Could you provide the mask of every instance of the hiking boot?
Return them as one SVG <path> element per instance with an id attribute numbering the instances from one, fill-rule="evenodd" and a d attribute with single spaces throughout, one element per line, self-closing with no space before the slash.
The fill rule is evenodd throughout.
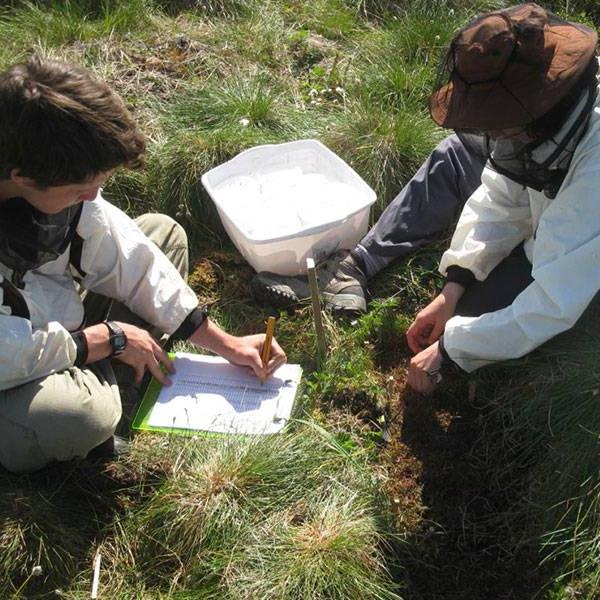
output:
<path id="1" fill-rule="evenodd" d="M 337 252 L 329 258 L 317 265 L 316 269 L 318 285 L 326 308 L 336 311 L 351 313 L 361 313 L 366 312 L 366 277 L 347 250 Z M 285 276 L 267 272 L 260 272 L 251 280 L 251 288 L 255 297 L 260 301 L 282 308 L 288 308 L 310 297 L 310 287 L 306 276 Z"/>
<path id="2" fill-rule="evenodd" d="M 129 443 L 123 438 L 117 435 L 113 435 L 99 445 L 93 448 L 87 455 L 86 459 L 91 462 L 103 462 L 117 458 L 127 453 L 129 448 Z"/>
<path id="3" fill-rule="evenodd" d="M 323 278 L 322 296 L 326 307 L 335 311 L 351 313 L 365 313 L 367 308 L 366 297 L 366 277 L 349 252 L 342 260 L 330 267 L 331 275 L 327 280 Z M 319 284 L 321 289 L 321 279 L 319 275 Z"/>
<path id="4" fill-rule="evenodd" d="M 311 295 L 309 283 L 306 276 L 286 276 L 264 271 L 256 274 L 251 281 L 251 289 L 254 296 L 260 303 L 267 304 L 280 308 L 289 308 L 297 304 Z"/>

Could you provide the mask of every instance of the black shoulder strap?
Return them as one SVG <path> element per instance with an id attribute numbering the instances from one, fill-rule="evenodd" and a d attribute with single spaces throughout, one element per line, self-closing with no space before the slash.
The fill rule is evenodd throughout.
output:
<path id="1" fill-rule="evenodd" d="M 78 273 L 83 278 L 87 274 L 83 269 L 81 265 L 83 242 L 83 238 L 77 233 L 76 229 L 80 219 L 83 207 L 83 201 L 74 220 L 74 227 L 71 240 L 69 254 L 70 258 L 69 259 L 70 264 Z"/>
<path id="2" fill-rule="evenodd" d="M 70 257 L 69 261 L 71 266 L 75 269 L 82 278 L 85 277 L 86 273 L 82 268 L 81 263 L 83 243 L 83 239 L 75 231 L 70 247 Z"/>

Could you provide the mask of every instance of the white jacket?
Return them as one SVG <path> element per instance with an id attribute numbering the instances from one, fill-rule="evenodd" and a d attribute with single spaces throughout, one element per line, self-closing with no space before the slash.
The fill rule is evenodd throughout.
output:
<path id="1" fill-rule="evenodd" d="M 198 304 L 195 293 L 187 286 L 175 268 L 159 249 L 140 231 L 135 222 L 117 208 L 104 200 L 100 195 L 93 201 L 84 203 L 77 231 L 83 241 L 80 266 L 85 273 L 81 286 L 122 302 L 136 314 L 166 333 L 173 333 Z M 69 264 L 69 249 L 59 258 L 25 274 L 21 294 L 27 306 L 29 318 L 14 316 L 0 285 L 0 390 L 7 389 L 73 366 L 76 356 L 76 347 L 69 332 L 82 327 L 84 316 L 83 304 Z M 0 284 L 4 278 L 10 280 L 11 271 L 0 262 Z"/>
<path id="2" fill-rule="evenodd" d="M 451 359 L 468 373 L 491 362 L 523 356 L 554 336 L 572 327 L 600 289 L 600 94 L 596 101 L 587 131 L 575 149 L 568 172 L 555 198 L 550 200 L 542 193 L 522 186 L 486 167 L 482 175 L 482 183 L 466 203 L 451 242 L 440 263 L 440 272 L 445 275 L 449 266 L 457 265 L 470 270 L 480 282 L 520 243 L 525 241 L 525 252 L 532 265 L 533 282 L 519 294 L 509 307 L 477 317 L 454 317 L 447 322 L 444 334 L 444 346 Z"/>

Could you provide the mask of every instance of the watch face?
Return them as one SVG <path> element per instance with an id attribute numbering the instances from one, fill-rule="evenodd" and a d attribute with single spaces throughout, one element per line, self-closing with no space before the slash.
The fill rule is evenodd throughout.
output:
<path id="1" fill-rule="evenodd" d="M 118 355 L 125 351 L 127 344 L 127 337 L 121 328 L 117 326 L 115 322 L 106 321 L 105 323 L 108 328 L 110 333 L 109 340 L 112 351 L 112 356 Z"/>
<path id="2" fill-rule="evenodd" d="M 126 338 L 124 334 L 116 334 L 112 339 L 112 347 L 115 354 L 123 352 L 126 348 L 127 342 Z"/>

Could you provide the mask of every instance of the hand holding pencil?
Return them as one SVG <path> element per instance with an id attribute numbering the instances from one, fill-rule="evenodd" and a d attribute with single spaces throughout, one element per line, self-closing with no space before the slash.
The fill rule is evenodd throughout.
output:
<path id="1" fill-rule="evenodd" d="M 267 322 L 267 332 L 253 335 L 241 336 L 233 336 L 220 329 L 212 320 L 208 320 L 191 336 L 190 341 L 211 351 L 223 357 L 233 364 L 250 368 L 257 377 L 263 380 L 269 377 L 288 360 L 285 353 L 274 337 L 275 317 L 270 317 Z"/>

